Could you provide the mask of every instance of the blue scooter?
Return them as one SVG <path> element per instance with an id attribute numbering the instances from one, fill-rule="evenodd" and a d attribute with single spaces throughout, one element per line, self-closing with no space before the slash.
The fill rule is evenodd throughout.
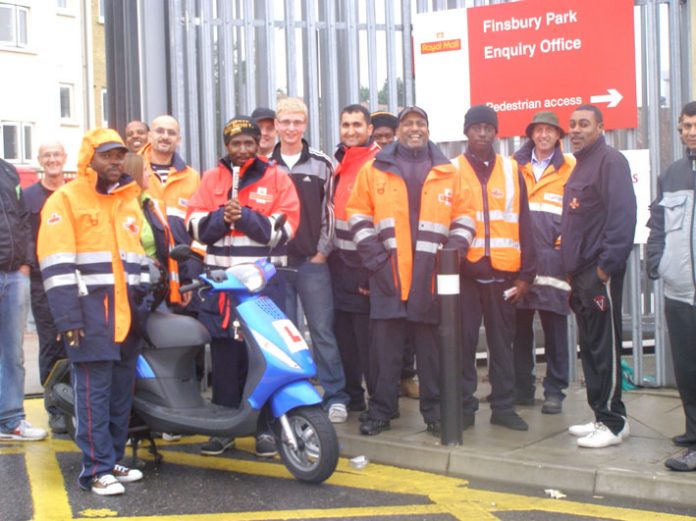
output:
<path id="1" fill-rule="evenodd" d="M 316 374 L 316 367 L 307 344 L 295 326 L 270 299 L 259 294 L 277 270 L 270 261 L 263 259 L 252 263 L 242 263 L 223 270 L 214 270 L 200 275 L 198 280 L 181 288 L 182 292 L 197 291 L 206 298 L 215 298 L 218 293 L 225 292 L 233 299 L 235 318 L 232 325 L 237 335 L 245 340 L 249 363 L 242 399 L 239 408 L 229 408 L 211 404 L 203 398 L 193 369 L 196 354 L 210 339 L 208 332 L 198 321 L 190 317 L 157 311 L 151 313 L 146 326 L 147 333 L 143 352 L 138 359 L 131 439 L 135 444 L 134 459 L 139 439 L 149 438 L 157 460 L 161 459 L 149 432 L 161 432 L 228 437 L 254 436 L 261 410 L 268 408 L 280 456 L 289 471 L 299 480 L 311 483 L 321 483 L 332 475 L 336 467 L 339 454 L 339 444 L 334 428 L 321 406 L 321 397 L 309 380 Z M 64 363 L 61 371 L 58 364 L 46 384 L 46 400 L 59 407 L 65 415 L 69 429 L 73 424 L 73 404 L 72 389 L 69 384 L 69 364 Z M 188 246 L 182 245 L 173 248 L 171 255 L 179 261 L 194 255 Z"/>

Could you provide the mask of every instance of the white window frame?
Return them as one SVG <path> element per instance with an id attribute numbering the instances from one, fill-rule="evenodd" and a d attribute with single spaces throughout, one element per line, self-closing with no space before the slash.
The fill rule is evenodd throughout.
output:
<path id="1" fill-rule="evenodd" d="M 107 96 L 108 96 L 106 88 L 101 88 L 101 126 L 106 129 L 108 126 Z"/>
<path id="2" fill-rule="evenodd" d="M 74 85 L 67 83 L 59 83 L 59 109 L 60 117 L 62 122 L 70 122 L 74 121 L 75 98 L 74 93 Z M 69 110 L 69 114 L 66 116 L 63 115 L 63 109 L 62 105 L 63 99 L 63 90 L 67 88 L 68 94 Z"/>
<path id="3" fill-rule="evenodd" d="M 32 162 L 33 156 L 32 152 L 33 128 L 33 123 L 14 121 L 0 121 L 0 156 L 9 162 L 15 164 L 28 164 Z M 9 156 L 9 152 L 4 149 L 5 132 L 7 127 L 14 127 L 17 138 L 17 147 L 13 154 Z M 29 143 L 27 143 L 26 136 L 27 130 L 29 133 Z"/>
<path id="4" fill-rule="evenodd" d="M 24 49 L 29 46 L 29 10 L 27 7 L 0 2 L 0 8 L 7 9 L 11 12 L 12 24 L 12 40 L 0 40 L 0 47 L 11 48 L 19 48 Z M 18 29 L 20 26 L 20 14 L 24 14 L 24 41 L 20 41 L 20 32 Z"/>

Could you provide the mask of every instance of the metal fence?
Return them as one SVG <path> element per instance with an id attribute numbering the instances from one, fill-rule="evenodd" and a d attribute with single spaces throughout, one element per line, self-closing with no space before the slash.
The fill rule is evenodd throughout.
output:
<path id="1" fill-rule="evenodd" d="M 161 113 L 171 113 L 182 123 L 182 154 L 198 170 L 213 167 L 222 151 L 221 128 L 234 114 L 248 114 L 257 106 L 274 107 L 279 95 L 303 96 L 309 108 L 308 142 L 331 153 L 338 140 L 338 118 L 341 107 L 363 100 L 371 110 L 384 109 L 393 112 L 414 101 L 414 81 L 412 63 L 411 20 L 416 13 L 505 2 L 498 1 L 432 0 L 142 0 L 111 0 L 107 14 L 107 51 L 112 64 L 108 69 L 110 92 L 109 120 L 121 131 L 129 119 L 140 117 L 147 120 Z M 682 153 L 674 128 L 679 111 L 690 90 L 687 64 L 691 63 L 688 6 L 683 0 L 636 0 L 640 80 L 639 128 L 608 133 L 608 141 L 619 148 L 650 148 L 653 193 L 657 173 Z M 664 322 L 660 284 L 653 284 L 643 276 L 641 248 L 635 247 L 628 267 L 624 307 L 628 336 L 634 348 L 633 364 L 637 379 L 643 380 L 643 340 L 647 335 L 656 338 L 656 384 L 661 385 L 667 381 Z M 501 152 L 510 153 L 519 145 L 519 140 L 509 139 L 500 142 Z M 452 157 L 462 150 L 462 143 L 445 143 L 442 148 Z M 128 91 L 120 94 L 114 85 Z M 139 97 L 131 91 L 139 86 Z"/>

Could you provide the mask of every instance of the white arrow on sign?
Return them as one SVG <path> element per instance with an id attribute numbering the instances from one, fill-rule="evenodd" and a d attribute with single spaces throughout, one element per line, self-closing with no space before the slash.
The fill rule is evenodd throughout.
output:
<path id="1" fill-rule="evenodd" d="M 615 108 L 624 97 L 615 89 L 609 88 L 611 89 L 607 89 L 608 94 L 604 95 L 595 95 L 590 97 L 591 103 L 604 103 L 608 102 L 607 108 Z"/>

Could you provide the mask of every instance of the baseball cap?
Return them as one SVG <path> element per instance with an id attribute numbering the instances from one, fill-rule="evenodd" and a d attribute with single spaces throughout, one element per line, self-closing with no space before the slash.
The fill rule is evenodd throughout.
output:
<path id="1" fill-rule="evenodd" d="M 251 118 L 256 122 L 263 120 L 275 120 L 276 116 L 275 111 L 269 108 L 263 107 L 257 107 L 251 114 Z"/>
<path id="2" fill-rule="evenodd" d="M 97 147 L 96 146 L 95 152 L 101 153 L 116 149 L 122 149 L 128 153 L 128 148 L 121 142 L 110 141 L 110 142 L 103 143 Z"/>
<path id="3" fill-rule="evenodd" d="M 427 113 L 421 108 L 416 106 L 407 106 L 399 113 L 398 118 L 399 124 L 409 113 L 415 113 L 419 115 L 425 119 L 427 124 L 429 124 Z"/>

